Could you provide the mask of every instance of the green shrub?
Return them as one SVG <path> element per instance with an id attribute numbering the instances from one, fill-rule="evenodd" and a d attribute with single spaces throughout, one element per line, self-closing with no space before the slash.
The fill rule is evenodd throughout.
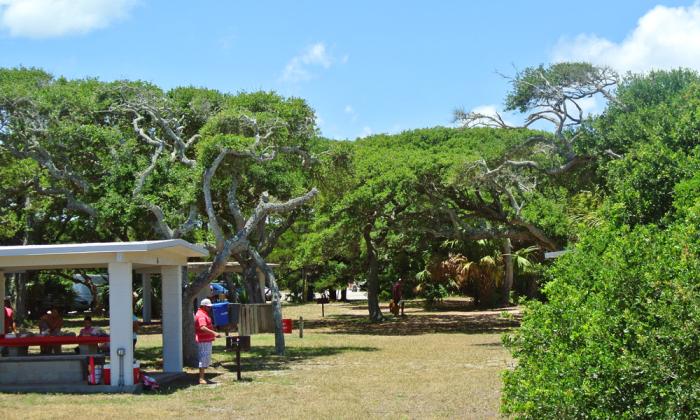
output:
<path id="1" fill-rule="evenodd" d="M 549 272 L 550 280 L 544 291 L 548 303 L 531 302 L 526 309 L 521 328 L 504 339 L 517 361 L 517 368 L 504 374 L 503 412 L 523 418 L 700 418 L 700 268 L 697 223 L 675 224 L 666 230 L 651 226 L 617 229 L 602 227 L 587 234 L 574 251 L 560 258 Z"/>
<path id="2" fill-rule="evenodd" d="M 436 283 L 426 283 L 422 290 L 421 294 L 425 299 L 425 305 L 427 309 L 435 308 L 435 306 L 443 301 L 449 294 L 447 287 L 445 285 Z"/>

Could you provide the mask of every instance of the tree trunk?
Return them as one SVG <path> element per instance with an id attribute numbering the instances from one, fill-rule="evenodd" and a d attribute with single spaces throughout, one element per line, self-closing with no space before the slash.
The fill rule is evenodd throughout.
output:
<path id="1" fill-rule="evenodd" d="M 103 311 L 101 302 L 97 287 L 93 281 L 86 276 L 85 283 L 89 288 L 91 292 L 92 296 L 91 308 L 94 313 L 102 314 Z"/>
<path id="2" fill-rule="evenodd" d="M 244 283 L 248 297 L 248 303 L 265 303 L 263 295 L 263 290 L 260 289 L 257 268 L 254 261 L 251 261 L 243 265 L 243 277 Z"/>
<path id="3" fill-rule="evenodd" d="M 505 272 L 504 278 L 501 287 L 501 305 L 506 306 L 510 303 L 510 294 L 513 284 L 513 269 L 512 246 L 510 238 L 504 238 L 502 244 L 503 249 L 502 250 L 504 260 Z"/>
<path id="4" fill-rule="evenodd" d="M 182 311 L 182 323 L 183 333 L 182 337 L 183 347 L 183 361 L 186 366 L 193 367 L 197 367 L 199 362 L 198 349 L 195 339 L 194 314 L 194 302 L 198 292 L 193 292 L 192 290 L 188 290 L 183 294 Z"/>
<path id="5" fill-rule="evenodd" d="M 302 268 L 302 276 L 303 280 L 302 287 L 302 291 L 301 296 L 303 304 L 304 303 L 308 302 L 308 282 L 307 278 L 306 269 Z"/>
<path id="6" fill-rule="evenodd" d="M 272 297 L 273 317 L 275 325 L 275 353 L 278 355 L 284 355 L 285 351 L 285 339 L 282 326 L 281 294 L 273 272 L 266 262 L 254 249 L 251 253 L 255 261 L 257 266 L 265 275 L 266 279 L 270 286 Z"/>
<path id="7" fill-rule="evenodd" d="M 19 325 L 25 321 L 28 317 L 27 310 L 27 303 L 28 299 L 27 290 L 27 285 L 31 279 L 34 280 L 37 275 L 37 271 L 28 271 L 19 274 L 15 274 L 16 284 L 15 311 L 14 316 L 16 324 Z M 33 232 L 34 220 L 34 215 L 31 211 L 31 200 L 30 196 L 26 196 L 24 204 L 24 210 L 27 212 L 22 243 L 25 246 L 31 244 L 31 236 Z"/>
<path id="8" fill-rule="evenodd" d="M 272 298 L 273 316 L 275 324 L 275 353 L 278 355 L 284 355 L 285 351 L 285 339 L 282 327 L 281 294 L 272 270 L 265 264 L 266 267 L 265 274 L 270 284 L 270 288 L 272 293 Z"/>
<path id="9" fill-rule="evenodd" d="M 236 303 L 240 302 L 239 296 L 236 292 L 237 286 L 233 279 L 235 274 L 231 273 L 224 273 L 223 277 L 225 281 L 226 286 L 229 292 L 227 298 L 230 302 L 234 302 Z"/>
<path id="10" fill-rule="evenodd" d="M 22 324 L 27 318 L 27 277 L 29 273 L 15 273 L 15 298 L 14 315 L 15 321 L 18 326 Z"/>
<path id="11" fill-rule="evenodd" d="M 379 292 L 378 267 L 378 261 L 375 249 L 372 242 L 370 230 L 366 228 L 364 231 L 364 235 L 367 251 L 367 255 L 368 275 L 367 279 L 368 297 L 368 308 L 370 321 L 375 322 L 381 322 L 384 318 L 380 309 L 378 296 Z"/>
<path id="12" fill-rule="evenodd" d="M 347 287 L 346 287 L 342 289 L 341 290 L 341 301 L 343 302 L 347 302 Z"/>
<path id="13" fill-rule="evenodd" d="M 199 362 L 198 347 L 195 338 L 194 314 L 195 310 L 195 300 L 202 288 L 208 286 L 209 281 L 198 287 L 194 287 L 195 282 L 189 283 L 187 267 L 183 265 L 182 272 L 183 285 L 182 308 L 182 324 L 183 362 L 185 366 L 192 367 L 197 367 Z"/>

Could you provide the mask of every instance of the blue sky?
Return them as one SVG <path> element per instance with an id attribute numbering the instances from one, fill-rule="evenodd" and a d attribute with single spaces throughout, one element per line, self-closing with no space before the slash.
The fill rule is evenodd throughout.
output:
<path id="1" fill-rule="evenodd" d="M 166 88 L 184 85 L 203 86 L 229 92 L 263 89 L 305 98 L 316 111 L 323 135 L 334 138 L 354 138 L 368 134 L 450 124 L 454 107 L 490 112 L 499 108 L 509 85 L 495 71 L 512 74 L 514 69 L 559 60 L 580 59 L 613 66 L 622 72 L 686 66 L 700 69 L 700 6 L 689 1 L 651 1 L 588 1 L 584 2 L 493 0 L 488 2 L 466 1 L 268 1 L 50 0 L 0 0 L 0 66 L 34 66 L 71 78 L 90 76 L 105 80 L 126 78 L 147 80 Z M 591 109 L 601 106 L 592 102 Z"/>

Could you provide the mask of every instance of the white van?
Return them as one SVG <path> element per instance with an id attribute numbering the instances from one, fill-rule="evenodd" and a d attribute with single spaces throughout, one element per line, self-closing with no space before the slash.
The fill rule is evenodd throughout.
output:
<path id="1" fill-rule="evenodd" d="M 93 298 L 90 288 L 83 284 L 79 283 L 74 283 L 72 287 L 75 297 L 72 307 L 73 310 L 82 311 L 89 309 Z M 92 280 L 95 285 L 100 286 L 108 283 L 106 275 L 98 274 L 93 274 L 95 275 L 87 274 Z M 75 274 L 73 278 L 79 281 L 83 281 L 83 276 L 79 274 Z"/>

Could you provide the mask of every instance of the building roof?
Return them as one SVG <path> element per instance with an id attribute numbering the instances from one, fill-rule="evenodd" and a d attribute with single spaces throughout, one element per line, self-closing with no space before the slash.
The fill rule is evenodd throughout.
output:
<path id="1" fill-rule="evenodd" d="M 97 268 L 104 267 L 113 262 L 129 262 L 133 264 L 134 268 L 154 266 L 173 265 L 185 265 L 189 257 L 205 257 L 209 255 L 208 251 L 204 248 L 181 239 L 129 242 L 90 243 L 16 246 L 0 246 L 0 271 L 6 271 L 75 268 Z"/>

